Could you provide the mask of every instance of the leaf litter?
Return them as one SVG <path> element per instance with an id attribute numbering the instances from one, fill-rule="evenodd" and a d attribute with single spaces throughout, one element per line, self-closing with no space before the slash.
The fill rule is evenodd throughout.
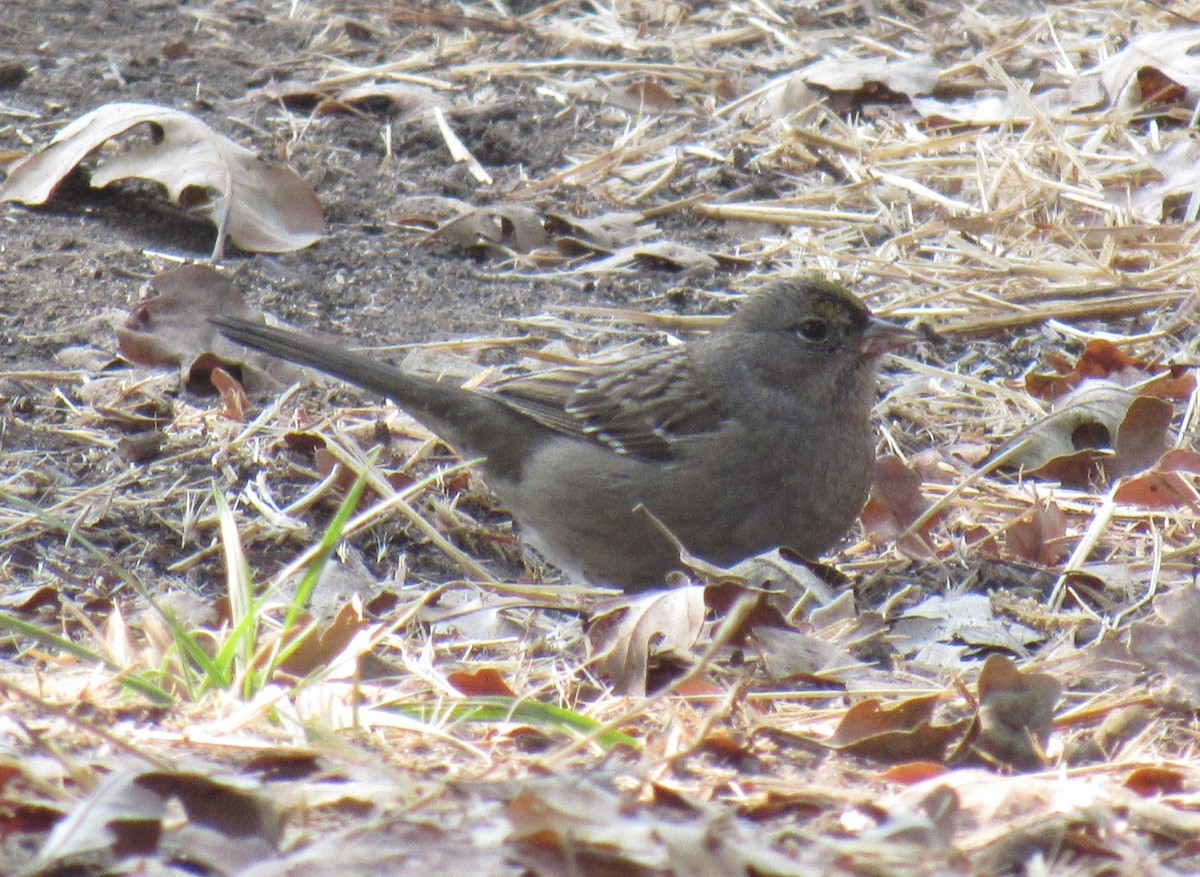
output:
<path id="1" fill-rule="evenodd" d="M 133 305 L 136 326 L 171 344 L 147 357 L 99 335 L 56 365 L 4 374 L 5 436 L 0 532 L 11 643 L 5 655 L 6 823 L 45 874 L 87 858 L 100 874 L 183 856 L 215 873 L 378 873 L 380 869 L 497 873 L 1194 873 L 1198 773 L 1188 731 L 1196 708 L 1191 669 L 1196 535 L 1194 198 L 1187 126 L 1195 111 L 1194 29 L 1157 7 L 1134 22 L 1120 5 L 1099 1 L 1045 10 L 886 7 L 888 15 L 858 17 L 840 4 L 576 7 L 365 10 L 296 10 L 318 50 L 270 61 L 331 102 L 311 116 L 280 93 L 254 123 L 303 147 L 346 151 L 341 125 L 372 124 L 388 162 L 398 128 L 441 149 L 441 178 L 403 181 L 411 194 L 371 220 L 397 223 L 406 245 L 498 278 L 590 289 L 612 273 L 633 287 L 662 271 L 668 290 L 628 306 L 523 314 L 520 343 L 480 336 L 429 347 L 481 360 L 476 379 L 500 361 L 553 361 L 619 349 L 650 331 L 664 344 L 703 326 L 766 272 L 819 269 L 852 283 L 880 311 L 929 325 L 936 340 L 887 370 L 879 413 L 889 469 L 872 516 L 832 559 L 852 583 L 818 586 L 776 557 L 748 571 L 695 568 L 698 585 L 642 598 L 596 641 L 602 593 L 544 579 L 481 484 L 404 414 L 328 385 L 241 400 L 229 351 L 219 355 L 223 402 L 178 389 L 204 354 L 203 313 L 246 304 L 194 297 L 194 286 Z M 201 632 L 214 655 L 228 642 L 231 615 L 213 595 L 222 580 L 213 485 L 229 498 L 265 594 L 263 648 L 248 666 L 268 662 L 297 570 L 361 470 L 368 490 L 337 551 L 359 586 L 306 617 L 305 643 L 252 695 L 188 680 L 167 617 Z M 504 144 L 471 120 L 506 103 L 550 129 L 562 120 L 587 134 L 543 160 L 535 142 Z M 1057 417 L 1033 378 L 1051 369 L 1077 393 L 1098 379 L 1124 400 L 1087 419 Z M 176 64 L 242 38 L 234 8 L 193 9 L 195 28 Z M 1061 446 L 1006 473 L 1003 456 L 1025 429 L 1052 431 Z M 171 683 L 168 709 L 119 694 L 118 683 L 135 672 Z M 5 111 L 4 146 L 32 150 L 49 132 Z M 188 804 L 203 798 L 248 815 L 238 835 Z M 130 277 L 160 276 L 171 261 L 146 248 Z M 398 38 L 370 61 L 354 51 L 373 32 Z M 134 583 L 174 598 L 156 610 Z M 65 646 L 94 648 L 107 666 Z M 142 453 L 121 446 L 150 435 Z"/>

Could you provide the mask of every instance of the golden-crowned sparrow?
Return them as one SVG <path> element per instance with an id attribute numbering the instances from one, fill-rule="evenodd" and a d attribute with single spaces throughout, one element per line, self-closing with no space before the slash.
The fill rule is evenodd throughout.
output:
<path id="1" fill-rule="evenodd" d="M 912 332 L 874 317 L 848 290 L 820 279 L 787 279 L 751 296 L 718 330 L 685 344 L 648 352 L 620 362 L 556 368 L 499 382 L 484 389 L 465 389 L 405 373 L 389 365 L 295 333 L 236 318 L 214 318 L 224 335 L 249 347 L 319 369 L 390 398 L 469 457 L 480 456 L 487 481 L 510 508 L 527 539 L 563 570 L 592 582 L 633 590 L 662 585 L 666 573 L 681 566 L 677 549 L 639 506 L 649 512 L 694 555 L 724 566 L 785 544 L 814 557 L 843 535 L 864 504 L 872 476 L 874 438 L 869 421 L 879 356 L 911 341 Z"/>

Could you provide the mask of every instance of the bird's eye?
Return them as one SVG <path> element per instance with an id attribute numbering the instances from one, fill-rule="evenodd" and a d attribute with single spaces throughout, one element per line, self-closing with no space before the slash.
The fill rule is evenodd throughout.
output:
<path id="1" fill-rule="evenodd" d="M 811 318 L 805 320 L 798 325 L 797 330 L 798 334 L 806 340 L 812 342 L 820 342 L 826 340 L 830 333 L 830 329 L 829 325 L 825 320 L 817 318 Z"/>

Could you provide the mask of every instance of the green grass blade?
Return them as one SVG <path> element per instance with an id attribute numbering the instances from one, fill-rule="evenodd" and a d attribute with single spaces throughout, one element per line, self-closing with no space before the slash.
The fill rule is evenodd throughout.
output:
<path id="1" fill-rule="evenodd" d="M 572 710 L 531 700 L 500 696 L 478 696 L 451 703 L 411 705 L 393 703 L 385 707 L 422 720 L 447 719 L 462 721 L 521 722 L 538 727 L 564 730 L 583 735 L 593 734 L 602 727 L 602 723 Z M 643 747 L 639 740 L 618 731 L 610 730 L 596 735 L 596 742 L 607 750 L 617 746 L 626 746 L 639 750 Z"/>
<path id="2" fill-rule="evenodd" d="M 174 698 L 166 691 L 135 674 L 129 673 L 115 663 L 101 655 L 70 640 L 48 631 L 5 612 L 0 612 L 0 628 L 36 641 L 49 648 L 64 652 L 82 660 L 101 665 L 113 672 L 118 683 L 124 687 L 142 694 L 158 704 L 169 705 L 174 704 Z"/>

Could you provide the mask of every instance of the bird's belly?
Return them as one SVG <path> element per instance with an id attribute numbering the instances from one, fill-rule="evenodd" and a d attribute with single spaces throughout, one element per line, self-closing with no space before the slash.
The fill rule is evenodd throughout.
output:
<path id="1" fill-rule="evenodd" d="M 842 442 L 822 452 L 791 440 L 763 441 L 734 436 L 723 454 L 704 449 L 705 466 L 697 465 L 685 453 L 679 462 L 667 464 L 619 456 L 599 447 L 581 455 L 577 445 L 568 454 L 552 443 L 529 459 L 519 484 L 494 484 L 498 494 L 510 505 L 525 538 L 565 571 L 590 582 L 633 590 L 661 585 L 667 572 L 681 567 L 678 549 L 664 529 L 694 555 L 724 566 L 784 544 L 815 557 L 842 536 L 860 510 L 869 484 L 871 445 Z M 747 459 L 748 448 L 758 448 L 759 459 Z"/>

